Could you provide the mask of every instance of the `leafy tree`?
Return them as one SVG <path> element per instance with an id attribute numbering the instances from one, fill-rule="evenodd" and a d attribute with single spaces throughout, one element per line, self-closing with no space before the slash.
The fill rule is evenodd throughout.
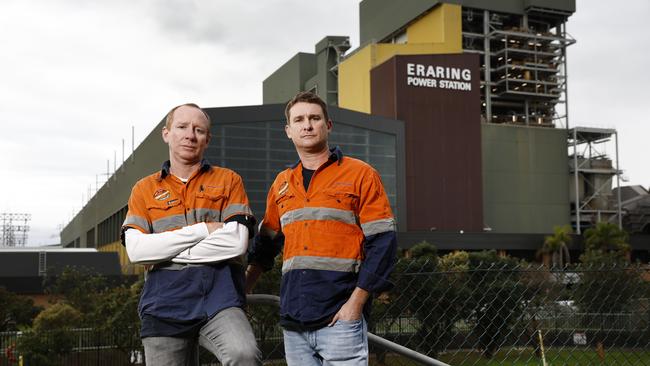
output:
<path id="1" fill-rule="evenodd" d="M 494 356 L 503 343 L 517 317 L 521 313 L 522 303 L 526 290 L 525 286 L 519 281 L 520 274 L 518 270 L 521 263 L 516 258 L 499 256 L 493 249 L 489 251 L 473 252 L 469 254 L 469 269 L 470 273 L 469 284 L 470 297 L 468 301 L 472 313 L 475 326 L 473 331 L 478 340 L 479 347 L 484 357 L 489 358 Z"/>
<path id="2" fill-rule="evenodd" d="M 395 270 L 395 286 L 391 293 L 391 307 L 387 310 L 394 320 L 404 315 L 414 316 L 417 321 L 415 337 L 410 338 L 405 344 L 410 347 L 426 354 L 430 354 L 434 356 L 443 348 L 443 344 L 446 339 L 443 334 L 444 324 L 444 318 L 440 315 L 444 313 L 440 308 L 446 305 L 439 301 L 445 300 L 441 295 L 441 277 L 435 274 L 438 262 L 437 249 L 426 241 L 414 245 L 407 253 L 407 257 L 397 263 Z"/>
<path id="3" fill-rule="evenodd" d="M 36 307 L 32 299 L 18 295 L 6 290 L 4 287 L 0 287 L 0 332 L 16 330 L 22 327 L 29 326 L 38 313 L 41 309 L 40 307 Z"/>
<path id="4" fill-rule="evenodd" d="M 579 257 L 582 263 L 580 280 L 576 285 L 574 293 L 574 301 L 583 314 L 582 322 L 585 327 L 602 329 L 594 337 L 595 342 L 601 346 L 607 336 L 602 330 L 608 327 L 606 314 L 625 312 L 631 311 L 632 304 L 646 295 L 647 284 L 642 278 L 643 271 L 630 265 L 629 260 L 630 247 L 627 241 L 629 236 L 615 224 L 602 222 L 585 231 L 585 252 Z"/>
<path id="5" fill-rule="evenodd" d="M 91 271 L 86 269 L 82 269 L 66 267 L 59 276 L 45 278 L 44 282 L 45 292 L 58 299 L 62 299 L 84 315 L 91 313 L 96 304 L 98 297 L 96 296 L 109 288 L 109 284 L 106 278 Z"/>
<path id="6" fill-rule="evenodd" d="M 445 271 L 449 271 L 464 272 L 469 270 L 469 253 L 465 251 L 455 251 L 444 256 L 439 259 L 439 266 L 440 270 Z"/>
<path id="7" fill-rule="evenodd" d="M 36 331 L 46 331 L 64 328 L 68 328 L 79 327 L 81 324 L 82 314 L 76 309 L 64 302 L 61 302 L 54 304 L 41 312 L 34 320 L 33 329 Z"/>
<path id="8" fill-rule="evenodd" d="M 601 222 L 594 227 L 585 231 L 585 251 L 580 257 L 583 271 L 575 292 L 575 301 L 582 311 L 588 313 L 618 312 L 624 310 L 633 298 L 638 295 L 635 284 L 639 284 L 641 280 L 640 271 L 630 270 L 628 257 L 630 248 L 627 233 L 612 223 Z"/>
<path id="9" fill-rule="evenodd" d="M 572 241 L 571 232 L 572 234 L 572 228 L 568 224 L 563 226 L 558 226 L 554 227 L 554 234 L 545 237 L 544 243 L 542 251 L 545 254 L 551 255 L 552 263 L 552 267 L 558 267 L 563 268 L 566 264 L 570 263 L 570 255 L 568 246 Z"/>
<path id="10" fill-rule="evenodd" d="M 422 241 L 412 246 L 408 251 L 410 255 L 408 256 L 415 259 L 427 259 L 435 261 L 438 258 L 437 253 L 437 248 L 431 244 L 426 241 Z"/>
<path id="11" fill-rule="evenodd" d="M 389 303 L 374 302 L 380 310 L 377 318 L 392 321 L 404 316 L 413 316 L 417 321 L 415 336 L 405 341 L 400 339 L 405 345 L 435 357 L 438 353 L 446 348 L 454 333 L 455 322 L 466 320 L 475 326 L 473 332 L 484 355 L 489 358 L 496 353 L 513 326 L 519 312 L 526 289 L 518 280 L 520 275 L 517 270 L 521 263 L 515 258 L 498 256 L 495 251 L 488 251 L 471 253 L 460 251 L 451 253 L 438 258 L 436 248 L 432 245 L 423 241 L 412 248 L 406 257 L 399 260 L 393 277 L 396 287 L 391 291 Z"/>
<path id="12" fill-rule="evenodd" d="M 67 268 L 59 276 L 47 278 L 45 282 L 46 292 L 53 296 L 55 303 L 40 313 L 35 319 L 32 329 L 25 332 L 19 341 L 18 349 L 26 358 L 27 364 L 42 365 L 60 365 L 64 356 L 71 352 L 72 348 L 76 343 L 76 334 L 70 331 L 71 328 L 88 327 L 94 330 L 96 339 L 104 339 L 110 336 L 110 344 L 114 345 L 126 355 L 142 346 L 137 336 L 139 327 L 137 306 L 142 285 L 141 281 L 129 286 L 125 284 L 111 285 L 105 278 L 86 270 Z"/>
<path id="13" fill-rule="evenodd" d="M 585 251 L 592 251 L 596 250 L 613 252 L 621 254 L 626 254 L 631 249 L 628 243 L 629 235 L 615 224 L 606 222 L 599 222 L 595 227 L 587 229 L 585 232 Z"/>
<path id="14" fill-rule="evenodd" d="M 388 296 L 375 299 L 373 313 L 373 319 L 382 319 L 382 324 L 387 331 L 386 338 L 394 338 L 390 332 L 395 332 L 394 325 L 403 317 L 415 317 L 416 334 L 407 339 L 399 338 L 398 342 L 424 353 L 434 356 L 445 348 L 451 337 L 454 323 L 458 318 L 459 289 L 462 287 L 455 281 L 450 281 L 451 276 L 445 273 L 440 273 L 438 267 L 440 260 L 437 255 L 437 248 L 428 242 L 420 242 L 409 249 L 404 258 L 399 259 L 396 264 L 392 279 L 395 285 Z M 378 359 L 383 355 L 379 354 Z"/>
<path id="15" fill-rule="evenodd" d="M 96 339 L 102 339 L 110 336 L 111 344 L 116 346 L 118 350 L 126 356 L 125 359 L 129 359 L 133 351 L 141 349 L 141 343 L 138 337 L 140 325 L 140 321 L 137 310 L 140 295 L 144 281 L 142 279 L 129 286 L 124 284 L 119 286 L 106 289 L 97 295 L 97 300 L 93 309 L 86 316 L 87 321 L 91 324 L 94 331 Z"/>
<path id="16" fill-rule="evenodd" d="M 18 342 L 18 350 L 25 358 L 26 363 L 30 364 L 48 366 L 55 366 L 62 365 L 62 357 L 70 353 L 76 342 L 75 336 L 69 329 L 80 325 L 82 316 L 80 312 L 67 304 L 62 302 L 54 304 L 41 312 L 36 318 L 32 329 L 23 333 Z"/>

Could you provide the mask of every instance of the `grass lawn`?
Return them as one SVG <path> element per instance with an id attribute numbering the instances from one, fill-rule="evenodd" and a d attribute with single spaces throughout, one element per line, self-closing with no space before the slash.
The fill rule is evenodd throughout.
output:
<path id="1" fill-rule="evenodd" d="M 580 349 L 558 350 L 551 349 L 546 351 L 546 366 L 574 365 L 578 366 L 603 365 L 646 365 L 650 366 L 650 350 L 642 350 L 606 349 L 604 360 L 601 360 L 594 349 Z M 489 360 L 484 358 L 477 352 L 458 352 L 439 355 L 438 359 L 451 365 L 469 365 L 484 366 L 511 365 L 515 366 L 524 365 L 542 365 L 542 359 L 535 356 L 532 349 L 509 349 L 498 352 L 496 356 Z"/>
<path id="2" fill-rule="evenodd" d="M 591 349 L 557 350 L 550 350 L 546 351 L 546 366 L 575 366 L 610 365 L 614 366 L 637 365 L 650 365 L 650 350 L 643 350 L 605 349 L 605 361 L 601 361 L 595 351 Z M 508 350 L 502 350 L 493 358 L 489 360 L 482 357 L 478 352 L 460 351 L 440 355 L 438 359 L 453 366 L 541 366 L 543 361 L 535 356 L 532 349 L 512 349 Z M 385 359 L 385 363 L 380 363 L 372 354 L 369 364 L 375 366 L 416 366 L 421 365 L 390 353 Z M 282 359 L 274 362 L 267 361 L 266 365 L 280 366 L 286 364 Z"/>

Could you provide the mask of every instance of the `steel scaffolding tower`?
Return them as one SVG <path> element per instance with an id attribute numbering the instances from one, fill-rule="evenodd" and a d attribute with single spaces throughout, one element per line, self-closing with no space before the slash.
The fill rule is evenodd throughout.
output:
<path id="1" fill-rule="evenodd" d="M 476 53 L 480 55 L 482 75 L 481 86 L 483 117 L 485 122 L 530 125 L 568 127 L 567 80 L 566 47 L 576 42 L 566 32 L 565 20 L 571 14 L 530 7 L 524 15 L 502 13 L 469 8 L 463 8 L 463 51 L 467 53 Z M 561 111 L 555 107 L 559 105 L 565 105 Z"/>
<path id="2" fill-rule="evenodd" d="M 612 191 L 612 183 L 616 178 L 616 186 L 620 188 L 620 176 L 623 172 L 619 169 L 618 152 L 618 140 L 616 130 L 596 128 L 577 127 L 568 130 L 569 160 L 569 166 L 573 181 L 571 185 L 572 219 L 577 234 L 581 234 L 582 230 L 602 221 L 615 222 L 622 229 L 622 221 L 620 189 L 616 189 L 616 195 Z M 607 153 L 607 145 L 613 145 L 615 157 Z"/>

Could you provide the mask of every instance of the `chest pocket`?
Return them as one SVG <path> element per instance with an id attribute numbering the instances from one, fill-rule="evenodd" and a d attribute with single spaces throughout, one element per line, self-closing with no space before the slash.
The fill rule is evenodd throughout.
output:
<path id="1" fill-rule="evenodd" d="M 195 196 L 194 213 L 195 222 L 200 222 L 221 221 L 221 214 L 224 208 L 224 205 L 227 200 L 227 196 L 225 193 L 225 188 L 208 188 L 204 190 L 197 192 Z"/>
<path id="2" fill-rule="evenodd" d="M 356 213 L 358 212 L 359 202 L 359 195 L 355 192 L 351 190 L 347 189 L 335 189 L 331 188 L 323 191 L 330 207 L 335 208 L 352 211 Z"/>
<path id="3" fill-rule="evenodd" d="M 279 215 L 281 217 L 287 212 L 296 209 L 296 200 L 295 195 L 288 193 L 276 199 L 275 202 L 278 209 Z"/>
<path id="4" fill-rule="evenodd" d="M 172 209 L 177 206 L 182 202 L 178 199 L 173 199 L 168 201 L 158 201 L 147 203 L 146 207 L 150 214 L 160 214 Z M 153 220 L 157 217 L 152 217 Z"/>
<path id="5" fill-rule="evenodd" d="M 186 222 L 184 214 L 179 206 L 182 202 L 178 199 L 174 199 L 167 201 L 157 201 L 149 203 L 146 206 L 152 225 L 153 233 L 158 233 L 176 229 L 185 226 Z"/>

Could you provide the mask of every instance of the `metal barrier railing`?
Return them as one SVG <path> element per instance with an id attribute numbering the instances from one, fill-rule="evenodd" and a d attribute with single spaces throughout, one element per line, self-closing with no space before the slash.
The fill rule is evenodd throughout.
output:
<path id="1" fill-rule="evenodd" d="M 378 336 L 369 332 L 368 335 L 368 341 L 376 346 L 404 357 L 408 359 L 419 363 L 423 365 L 442 366 L 451 366 L 445 363 L 398 344 Z M 247 295 L 247 302 L 250 304 L 262 304 L 271 305 L 279 307 L 280 303 L 280 299 L 277 295 L 257 294 Z"/>

